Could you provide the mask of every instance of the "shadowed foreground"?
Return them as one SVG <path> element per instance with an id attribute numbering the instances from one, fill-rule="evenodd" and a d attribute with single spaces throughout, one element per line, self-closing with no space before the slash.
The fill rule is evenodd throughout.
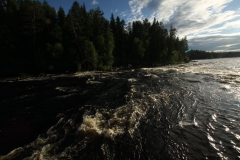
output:
<path id="1" fill-rule="evenodd" d="M 108 103 L 116 103 L 116 98 L 119 102 L 123 102 L 123 95 L 119 100 L 119 96 L 121 96 L 122 92 L 126 91 L 126 87 L 122 87 L 125 83 L 120 83 L 121 85 L 114 89 L 123 79 L 115 78 L 121 76 L 121 73 L 87 72 L 86 73 L 63 75 L 50 75 L 35 77 L 20 77 L 0 80 L 0 136 L 0 155 L 3 155 L 16 148 L 31 142 L 37 138 L 40 134 L 44 134 L 50 127 L 57 123 L 60 118 L 65 117 L 65 118 L 69 117 L 79 109 L 86 102 L 95 100 L 95 97 L 104 94 L 104 96 L 108 98 Z M 113 89 L 110 91 L 107 89 Z M 120 92 L 117 90 L 123 90 Z M 97 97 L 101 99 L 103 97 Z M 114 92 L 119 92 L 115 94 Z"/>
<path id="2" fill-rule="evenodd" d="M 17 159 L 31 160 L 56 159 L 61 160 L 72 159 L 138 159 L 142 160 L 150 159 L 239 159 L 240 134 L 239 129 L 239 109 L 240 77 L 238 73 L 239 65 L 238 59 L 220 59 L 194 62 L 187 64 L 153 68 L 140 68 L 142 69 L 116 72 L 87 72 L 71 75 L 51 75 L 29 79 L 10 79 L 1 81 L 1 122 L 1 147 L 6 150 L 0 160 Z M 232 65 L 236 67 L 229 70 Z"/>

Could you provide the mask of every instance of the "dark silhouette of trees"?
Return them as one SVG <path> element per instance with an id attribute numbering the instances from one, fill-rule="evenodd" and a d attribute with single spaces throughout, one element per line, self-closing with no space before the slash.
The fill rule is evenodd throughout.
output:
<path id="1" fill-rule="evenodd" d="M 191 60 L 206 59 L 221 58 L 227 58 L 236 57 L 240 57 L 240 52 L 209 52 L 198 50 L 190 50 L 192 51 L 188 52 L 189 57 Z"/>
<path id="2" fill-rule="evenodd" d="M 85 4 L 79 4 L 76 0 L 66 14 L 61 6 L 57 11 L 49 5 L 47 1 L 42 2 L 29 0 L 0 0 L 0 75 L 14 75 L 25 72 L 28 73 L 39 73 L 43 72 L 52 73 L 69 71 L 74 72 L 80 70 L 108 70 L 113 66 L 129 66 L 129 64 L 136 66 L 151 66 L 154 64 L 160 65 L 169 64 L 174 64 L 188 61 L 188 55 L 193 56 L 194 53 L 184 54 L 188 47 L 186 37 L 182 39 L 177 38 L 177 30 L 171 25 L 169 32 L 164 26 L 162 22 L 158 22 L 155 18 L 151 24 L 146 18 L 142 21 L 136 21 L 126 24 L 118 15 L 116 19 L 112 13 L 109 22 L 104 16 L 103 11 L 98 7 L 95 9 L 86 10 Z"/>

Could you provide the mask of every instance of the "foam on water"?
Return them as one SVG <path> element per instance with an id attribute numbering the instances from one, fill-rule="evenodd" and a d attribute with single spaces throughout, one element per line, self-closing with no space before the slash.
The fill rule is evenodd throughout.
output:
<path id="1" fill-rule="evenodd" d="M 128 82 L 136 82 L 138 80 L 135 78 L 130 78 L 129 77 Z"/>
<path id="2" fill-rule="evenodd" d="M 135 129 L 139 127 L 140 121 L 145 115 L 147 112 L 149 108 L 148 102 L 154 102 L 158 101 L 152 96 L 148 94 L 145 98 L 145 103 L 142 101 L 135 101 L 131 103 L 113 110 L 100 110 L 95 113 L 95 115 L 90 115 L 86 112 L 83 116 L 83 121 L 78 130 L 82 133 L 94 136 L 103 136 L 110 139 L 114 140 L 116 136 L 121 135 L 127 132 L 132 136 L 133 136 Z"/>
<path id="3" fill-rule="evenodd" d="M 190 122 L 180 121 L 179 124 L 179 126 L 183 128 L 185 126 L 189 126 L 196 125 L 192 122 Z"/>
<path id="4" fill-rule="evenodd" d="M 109 138 L 114 139 L 116 135 L 123 134 L 124 130 L 124 118 L 126 117 L 119 117 L 118 114 L 119 110 L 125 110 L 127 108 L 121 107 L 121 109 L 112 113 L 107 112 L 106 114 L 111 118 L 107 119 L 106 118 L 101 112 L 98 112 L 94 115 L 84 115 L 83 117 L 83 121 L 79 128 L 79 132 L 83 132 L 86 134 L 95 136 L 100 135 L 102 135 Z"/>
<path id="5" fill-rule="evenodd" d="M 110 109 L 106 107 L 99 108 L 96 106 L 85 106 L 85 108 L 91 108 L 91 112 L 87 109 L 83 115 L 81 123 L 77 124 L 73 117 L 67 120 L 63 117 L 59 120 L 57 124 L 51 127 L 47 132 L 47 136 L 44 137 L 40 136 L 32 143 L 28 147 L 33 147 L 33 154 L 27 159 L 41 159 L 39 160 L 49 159 L 68 158 L 70 152 L 74 152 L 84 147 L 84 141 L 88 142 L 87 138 L 102 138 L 107 139 L 114 142 L 116 138 L 125 134 L 129 135 L 134 140 L 136 128 L 138 129 L 142 119 L 145 117 L 149 109 L 151 109 L 158 100 L 157 98 L 157 94 L 152 94 L 148 93 L 142 94 L 136 86 L 136 83 L 138 83 L 137 79 L 132 78 L 127 81 L 129 83 L 130 93 L 126 96 L 131 97 L 137 95 L 134 99 L 132 99 L 126 104 L 119 107 L 114 108 Z M 67 143 L 70 136 L 76 140 L 82 138 L 81 144 L 74 144 L 74 146 L 64 146 L 65 148 L 59 153 L 52 154 L 61 147 L 63 143 Z M 63 87 L 57 87 L 56 89 L 65 92 L 70 90 Z M 106 144 L 102 144 L 102 153 L 105 154 L 106 150 L 103 150 L 107 147 Z M 10 153 L 6 156 L 9 157 L 16 154 L 16 150 Z M 94 109 L 95 107 L 95 112 L 92 112 Z M 155 75 L 150 77 L 156 77 Z"/>
<path id="6" fill-rule="evenodd" d="M 214 61 L 210 63 L 208 61 L 163 67 L 153 68 L 144 68 L 140 70 L 137 76 L 125 80 L 128 88 L 127 93 L 122 97 L 127 99 L 123 104 L 119 103 L 115 106 L 111 104 L 112 99 L 104 99 L 104 97 L 111 89 L 112 85 L 97 98 L 102 98 L 108 102 L 101 103 L 98 107 L 98 102 L 102 100 L 90 102 L 80 107 L 79 112 L 70 118 L 62 116 L 58 123 L 50 128 L 47 132 L 45 136 L 40 136 L 32 143 L 26 147 L 17 149 L 6 155 L 10 157 L 30 148 L 32 155 L 26 159 L 77 159 L 76 157 L 84 159 L 99 158 L 93 155 L 92 148 L 96 147 L 106 159 L 127 159 L 128 155 L 124 157 L 113 157 L 119 151 L 119 156 L 123 153 L 118 149 L 131 145 L 129 153 L 133 153 L 135 159 L 144 159 L 144 154 L 154 159 L 169 159 L 173 158 L 178 159 L 195 159 L 199 156 L 204 159 L 215 158 L 227 159 L 228 153 L 233 151 L 240 153 L 239 141 L 240 137 L 238 132 L 235 128 L 238 120 L 236 111 L 239 109 L 239 103 L 236 98 L 235 105 L 231 105 L 233 97 L 226 97 L 235 92 L 239 97 L 239 89 L 236 83 L 240 77 L 239 73 L 235 73 L 235 69 L 231 72 L 224 71 L 224 69 L 210 69 L 216 64 L 225 63 L 226 59 L 220 62 Z M 88 84 L 94 84 L 99 82 L 93 76 L 104 76 L 104 73 L 93 73 L 83 73 L 88 74 L 92 77 L 85 82 Z M 74 92 L 74 88 L 56 87 L 56 90 L 63 92 Z M 153 157 L 155 150 L 159 151 L 159 155 Z M 118 88 L 115 92 L 111 92 L 111 94 L 118 94 Z M 84 153 L 89 154 L 88 157 L 84 157 Z M 74 76 L 82 76 L 80 73 Z M 114 83 L 114 88 L 118 85 Z M 123 143 L 118 143 L 118 141 L 123 141 Z"/>
<path id="7" fill-rule="evenodd" d="M 185 65 L 173 65 L 155 68 L 147 69 L 149 68 L 144 68 L 144 70 L 149 71 L 155 71 L 159 70 L 170 73 L 175 73 L 179 72 L 184 73 L 205 74 L 207 74 L 216 75 L 222 77 L 222 80 L 226 82 L 232 82 L 239 83 L 240 81 L 240 74 L 239 67 L 236 67 L 240 64 L 236 63 L 233 63 L 231 59 L 222 59 L 220 62 L 217 58 L 217 60 L 199 60 L 199 62 L 191 62 Z M 225 67 L 218 67 L 222 65 L 223 63 Z"/>
<path id="8" fill-rule="evenodd" d="M 86 83 L 87 84 L 98 84 L 103 83 L 98 81 L 87 80 Z"/>
<path id="9" fill-rule="evenodd" d="M 194 116 L 193 122 L 183 121 L 183 120 L 179 122 L 179 126 L 183 128 L 185 126 L 193 126 L 198 127 L 198 124 L 195 117 Z"/>

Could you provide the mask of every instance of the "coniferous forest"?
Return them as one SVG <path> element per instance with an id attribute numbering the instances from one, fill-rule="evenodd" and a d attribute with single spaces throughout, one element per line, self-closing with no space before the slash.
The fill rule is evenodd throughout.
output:
<path id="1" fill-rule="evenodd" d="M 135 21 L 127 24 L 120 17 L 116 17 L 112 14 L 109 21 L 104 16 L 104 14 L 99 7 L 94 9 L 87 10 L 84 4 L 79 4 L 76 0 L 72 5 L 67 14 L 61 6 L 56 12 L 55 8 L 50 6 L 47 1 L 42 2 L 29 0 L 0 0 L 0 76 L 16 75 L 20 73 L 58 73 L 67 71 L 72 72 L 84 70 L 108 70 L 113 66 L 146 66 L 172 64 L 189 61 L 188 56 L 185 52 L 188 48 L 188 43 L 186 37 L 180 40 L 177 36 L 177 31 L 172 25 L 168 31 L 162 22 L 155 20 L 151 23 L 146 19 L 142 21 Z"/>
<path id="2" fill-rule="evenodd" d="M 238 51 L 232 52 L 234 51 L 230 52 L 209 52 L 198 50 L 192 50 L 188 52 L 189 59 L 199 59 L 197 60 L 202 59 L 208 59 L 221 58 L 225 58 L 240 57 L 240 52 Z"/>

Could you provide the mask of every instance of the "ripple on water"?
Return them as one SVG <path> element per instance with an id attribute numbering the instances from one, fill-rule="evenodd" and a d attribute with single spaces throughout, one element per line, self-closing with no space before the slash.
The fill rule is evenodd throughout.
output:
<path id="1" fill-rule="evenodd" d="M 176 66 L 171 66 L 154 69 L 140 69 L 138 75 L 127 80 L 128 85 L 128 94 L 124 96 L 130 99 L 127 104 L 115 107 L 90 105 L 84 108 L 79 115 L 79 120 L 70 117 L 69 121 L 61 119 L 58 124 L 49 129 L 46 139 L 40 140 L 40 138 L 31 144 L 35 149 L 31 159 L 43 159 L 71 158 L 79 159 L 118 159 L 192 159 L 235 159 L 239 158 L 240 149 L 239 142 L 240 141 L 239 126 L 240 107 L 239 100 L 232 94 L 239 95 L 240 91 L 235 83 L 239 79 L 239 75 L 229 74 L 229 68 L 224 68 L 225 60 L 218 62 L 218 60 L 208 61 Z M 62 92 L 75 92 L 74 88 L 68 89 L 60 86 L 55 89 Z M 60 150 L 58 154 L 50 155 L 51 153 L 55 153 L 56 148 Z M 94 147 L 100 147 L 94 151 Z M 130 153 L 134 156 L 129 158 Z M 116 157 L 117 154 L 123 157 Z M 74 142 L 69 145 L 68 142 Z M 124 148 L 127 151 L 123 153 Z M 21 151 L 21 149 L 15 151 Z"/>
<path id="2" fill-rule="evenodd" d="M 218 115 L 214 114 L 213 113 L 212 118 L 216 123 L 217 121 L 217 116 Z"/>

